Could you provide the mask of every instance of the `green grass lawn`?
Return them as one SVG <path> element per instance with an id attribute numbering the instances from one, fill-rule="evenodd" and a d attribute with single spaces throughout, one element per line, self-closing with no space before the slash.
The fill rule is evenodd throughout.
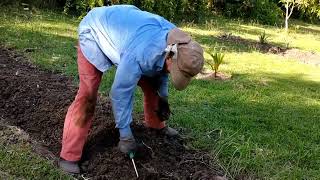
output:
<path id="1" fill-rule="evenodd" d="M 0 179 L 10 179 L 14 180 L 17 179 L 53 179 L 73 179 L 66 175 L 60 170 L 55 168 L 55 166 L 44 159 L 40 157 L 31 151 L 33 150 L 28 146 L 22 145 L 4 146 L 0 145 Z"/>
<path id="2" fill-rule="evenodd" d="M 31 179 L 72 179 L 54 166 L 52 161 L 49 161 L 39 157 L 38 155 L 34 153 L 34 149 L 37 145 L 30 140 L 29 136 L 25 132 L 20 129 L 2 124 L 2 119 L 0 116 L 0 179 L 2 180 Z"/>
<path id="3" fill-rule="evenodd" d="M 261 53 L 255 49 L 244 44 L 225 42 L 219 40 L 215 37 L 222 33 L 231 33 L 249 41 L 258 41 L 258 35 L 265 31 L 269 37 L 268 41 L 273 44 L 284 46 L 289 42 L 289 47 L 320 53 L 320 26 L 308 24 L 298 21 L 292 21 L 289 34 L 277 27 L 260 25 L 225 19 L 221 17 L 214 17 L 205 24 L 180 24 L 180 27 L 187 31 L 207 49 L 223 48 L 225 53 L 225 63 L 221 65 L 220 70 L 233 76 L 232 80 L 211 82 L 196 80 L 186 90 L 181 92 L 170 89 L 170 101 L 174 115 L 170 121 L 171 126 L 187 128 L 191 131 L 190 135 L 194 137 L 191 143 L 196 147 L 208 150 L 217 158 L 230 176 L 235 177 L 242 174 L 247 174 L 254 178 L 269 179 L 318 179 L 320 175 L 320 125 L 319 121 L 320 113 L 320 67 L 303 64 L 294 59 L 287 59 L 279 55 Z M 0 17 L 0 43 L 23 51 L 27 48 L 35 48 L 34 52 L 26 53 L 32 61 L 42 67 L 59 71 L 72 76 L 77 75 L 76 58 L 76 51 L 77 35 L 76 31 L 79 20 L 53 12 L 39 11 L 31 13 L 1 8 Z M 113 71 L 104 75 L 104 80 L 101 90 L 106 95 L 112 81 Z M 142 112 L 141 99 L 141 92 L 138 91 L 136 101 L 136 112 Z"/>

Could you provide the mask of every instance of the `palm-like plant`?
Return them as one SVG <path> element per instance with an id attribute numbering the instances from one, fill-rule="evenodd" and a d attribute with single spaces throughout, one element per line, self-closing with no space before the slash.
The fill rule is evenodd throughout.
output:
<path id="1" fill-rule="evenodd" d="M 220 52 L 214 52 L 214 54 L 210 53 L 209 53 L 212 58 L 213 59 L 211 59 L 208 61 L 207 62 L 210 66 L 211 68 L 214 72 L 214 77 L 217 77 L 217 73 L 220 65 L 223 61 L 225 54 Z"/>
<path id="2" fill-rule="evenodd" d="M 267 35 L 265 31 L 259 35 L 259 42 L 262 44 L 266 44 L 269 37 Z"/>

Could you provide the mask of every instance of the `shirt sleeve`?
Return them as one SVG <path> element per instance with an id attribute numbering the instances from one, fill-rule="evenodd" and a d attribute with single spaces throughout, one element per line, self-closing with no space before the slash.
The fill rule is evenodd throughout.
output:
<path id="1" fill-rule="evenodd" d="M 159 81 L 160 81 L 160 85 L 158 91 L 159 96 L 162 97 L 168 97 L 168 86 L 169 82 L 168 78 L 168 74 L 163 74 L 162 76 L 161 74 Z"/>
<path id="2" fill-rule="evenodd" d="M 117 68 L 113 84 L 111 90 L 110 94 L 111 98 L 113 111 L 117 128 L 119 128 L 120 134 L 120 138 L 132 136 L 132 133 L 130 128 L 130 124 L 132 121 L 133 102 L 134 96 L 134 92 L 136 88 L 138 82 L 141 76 L 141 70 L 138 64 L 134 59 L 126 58 L 121 61 Z"/>

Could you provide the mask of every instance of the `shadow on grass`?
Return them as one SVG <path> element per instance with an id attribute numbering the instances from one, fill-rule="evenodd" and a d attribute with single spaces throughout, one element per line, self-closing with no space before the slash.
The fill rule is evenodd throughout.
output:
<path id="1" fill-rule="evenodd" d="M 222 34 L 218 36 L 209 35 L 205 35 L 193 34 L 192 35 L 196 40 L 202 44 L 207 46 L 210 47 L 209 49 L 217 48 L 218 49 L 222 48 L 228 52 L 251 52 L 258 51 L 262 53 L 269 53 L 278 54 L 283 52 L 286 51 L 286 46 L 285 48 L 283 44 L 269 43 L 261 43 L 257 41 L 249 39 L 246 39 L 239 36 L 235 36 L 230 34 Z"/>
<path id="2" fill-rule="evenodd" d="M 315 35 L 319 35 L 320 34 L 320 30 L 319 29 L 315 29 L 311 26 L 316 26 L 320 24 L 309 24 L 301 21 L 293 20 L 291 24 L 292 27 L 290 28 L 301 34 L 311 33 Z"/>
<path id="3" fill-rule="evenodd" d="M 238 32 L 243 33 L 244 33 L 256 36 L 258 37 L 260 35 L 265 31 L 265 28 L 263 27 L 259 27 L 263 25 L 257 26 L 253 27 L 255 28 L 250 27 L 250 25 L 237 24 L 232 23 L 234 24 L 229 24 L 225 27 L 230 31 Z"/>
<path id="4" fill-rule="evenodd" d="M 281 30 L 281 28 L 276 26 L 265 25 L 257 24 L 252 24 L 240 21 L 234 21 L 236 22 L 230 21 L 221 21 L 225 23 L 219 23 L 219 26 L 221 26 L 224 28 L 219 28 L 220 30 L 225 31 L 232 31 L 247 34 L 253 35 L 258 37 L 260 35 L 265 31 L 271 28 L 278 28 L 278 30 Z M 320 34 L 320 30 L 310 27 L 311 24 L 307 24 L 307 23 L 300 21 L 294 20 L 290 23 L 290 27 L 289 30 L 293 30 L 297 33 L 302 35 L 307 33 L 311 33 L 315 35 L 319 35 Z"/>
<path id="5" fill-rule="evenodd" d="M 310 33 L 319 35 L 320 34 L 320 30 L 310 28 L 305 26 L 299 25 L 299 28 L 294 29 L 298 32 L 302 34 L 306 33 Z"/>
<path id="6" fill-rule="evenodd" d="M 223 17 L 218 16 L 217 18 L 210 20 L 204 23 L 198 24 L 180 24 L 183 26 L 197 28 L 210 31 L 211 30 L 218 30 L 222 32 L 226 32 L 226 33 L 231 31 L 235 32 L 239 32 L 241 34 L 247 34 L 252 35 L 257 37 L 261 34 L 267 29 L 265 28 L 274 28 L 274 26 L 263 25 L 259 24 L 251 24 L 247 22 L 244 22 L 240 20 L 227 19 Z"/>
<path id="7" fill-rule="evenodd" d="M 31 56 L 31 60 L 35 63 L 43 68 L 55 70 L 61 72 L 66 72 L 72 74 L 77 71 L 76 62 L 76 50 L 74 46 L 76 45 L 77 41 L 75 38 L 63 36 L 56 32 L 43 30 L 44 31 L 37 30 L 35 25 L 36 30 L 30 29 L 25 29 L 14 27 L 10 27 L 6 26 L 4 27 L 0 27 L 0 31 L 2 36 L 0 38 L 0 42 L 4 44 L 7 48 L 14 48 L 28 56 Z"/>
<path id="8" fill-rule="evenodd" d="M 269 177 L 278 173 L 278 169 L 284 168 L 286 163 L 290 163 L 292 168 L 285 170 L 289 173 L 293 173 L 303 172 L 303 174 L 297 175 L 296 178 L 305 176 L 314 177 L 316 175 L 311 173 L 319 173 L 317 164 L 320 160 L 318 156 L 319 130 L 320 126 L 319 122 L 320 112 L 320 82 L 305 79 L 302 74 L 292 74 L 288 75 L 280 74 L 259 74 L 260 78 L 252 79 L 249 74 L 240 74 L 235 76 L 233 80 L 224 82 L 210 82 L 198 80 L 191 84 L 189 92 L 197 91 L 191 95 L 187 92 L 180 98 L 176 100 L 174 120 L 191 129 L 200 140 L 200 146 L 218 151 L 218 155 L 232 165 L 228 169 L 239 167 L 233 171 L 243 168 L 250 171 L 267 173 Z M 215 135 L 212 140 L 207 134 L 213 131 L 218 131 L 221 135 Z M 186 115 L 180 114 L 176 111 L 185 112 L 183 111 L 194 112 Z M 299 169 L 299 172 L 292 169 Z M 259 149 L 264 150 L 259 153 Z"/>
<path id="9" fill-rule="evenodd" d="M 310 80 L 306 80 L 302 74 L 282 75 L 284 74 L 260 74 L 258 79 L 252 81 L 249 74 L 238 74 L 233 77 L 233 80 L 224 82 L 211 82 L 198 80 L 192 84 L 193 88 L 197 89 L 197 93 L 208 95 L 195 101 L 192 96 L 187 97 L 185 104 L 188 104 L 188 107 L 196 107 L 203 106 L 202 110 L 194 112 L 205 114 L 209 121 L 216 121 L 226 125 L 225 128 L 242 129 L 244 133 L 248 133 L 252 135 L 253 132 L 268 134 L 274 132 L 273 136 L 280 142 L 277 142 L 272 139 L 265 140 L 273 143 L 277 143 L 285 145 L 284 147 L 295 146 L 296 140 L 303 144 L 308 143 L 314 147 L 319 141 L 318 136 L 320 135 L 318 131 L 320 127 L 319 121 L 320 113 L 320 82 Z M 215 128 L 209 123 L 203 129 L 210 129 Z M 284 134 L 278 134 L 283 130 Z M 281 143 L 280 139 L 286 140 Z M 221 117 L 216 119 L 215 117 Z"/>
<path id="10" fill-rule="evenodd" d="M 302 95 L 307 98 L 311 95 L 319 96 L 320 100 L 320 94 L 313 94 L 320 91 L 320 82 L 316 81 L 308 80 L 304 77 L 306 76 L 302 73 L 298 73 L 287 75 L 289 74 L 279 74 L 263 73 L 259 73 L 255 79 L 252 79 L 253 74 L 232 74 L 232 79 L 226 82 L 220 81 L 215 81 L 211 82 L 202 80 L 196 80 L 196 86 L 201 87 L 206 89 L 215 84 L 220 84 L 233 85 L 238 83 L 242 83 L 250 91 L 251 87 L 255 89 L 260 87 L 262 89 L 274 90 L 273 93 L 282 92 L 286 92 L 287 94 Z M 306 93 L 310 91 L 310 94 Z"/>

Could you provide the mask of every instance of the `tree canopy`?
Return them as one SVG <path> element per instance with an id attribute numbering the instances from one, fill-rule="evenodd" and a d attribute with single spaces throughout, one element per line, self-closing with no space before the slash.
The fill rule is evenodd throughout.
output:
<path id="1" fill-rule="evenodd" d="M 151 0 L 1 0 L 0 5 L 15 4 L 27 3 L 39 8 L 57 8 L 62 10 L 66 13 L 82 16 L 87 12 L 94 7 L 99 6 L 115 4 L 132 4 L 144 10 L 159 14 L 170 20 L 181 21 L 191 21 L 196 22 L 200 21 L 212 13 L 218 13 L 233 18 L 239 18 L 252 20 L 264 24 L 278 24 L 283 22 L 282 18 L 286 13 L 285 4 L 289 1 L 289 6 L 293 5 L 293 11 L 292 16 L 296 18 L 301 18 L 306 20 L 319 21 L 320 17 L 320 0 L 237 0 L 167 0 L 163 1 Z"/>

